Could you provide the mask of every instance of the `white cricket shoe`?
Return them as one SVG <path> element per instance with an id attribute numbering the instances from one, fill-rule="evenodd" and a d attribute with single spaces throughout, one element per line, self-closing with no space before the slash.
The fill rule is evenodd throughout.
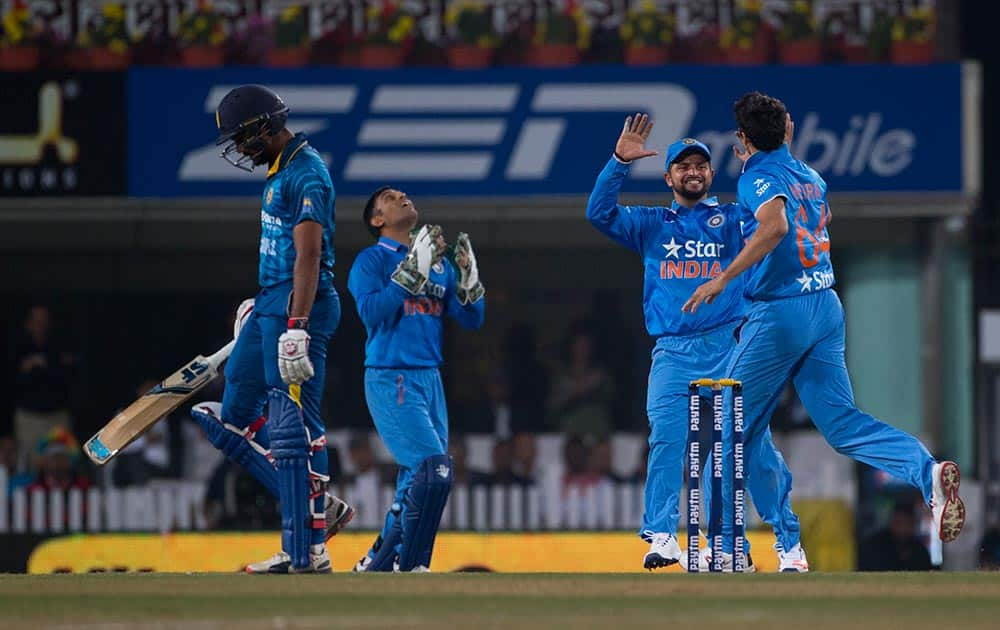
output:
<path id="1" fill-rule="evenodd" d="M 713 554 L 710 546 L 702 547 L 699 553 L 699 572 L 708 572 L 710 571 Z M 723 572 L 728 573 L 733 572 L 733 554 L 722 552 L 722 558 Z M 746 566 L 743 573 L 753 573 L 757 572 L 757 568 L 753 562 L 752 555 L 748 554 L 746 560 Z M 679 560 L 681 566 L 686 572 L 687 568 L 687 554 L 684 552 Z"/>
<path id="2" fill-rule="evenodd" d="M 960 470 L 956 463 L 951 461 L 944 461 L 934 465 L 932 474 L 933 478 L 933 485 L 931 506 L 933 518 L 940 540 L 944 542 L 952 542 L 959 536 L 964 525 L 966 513 L 964 503 L 958 494 L 961 477 Z"/>
<path id="3" fill-rule="evenodd" d="M 353 572 L 366 572 L 368 567 L 373 561 L 371 557 L 366 554 L 356 563 L 353 569 Z"/>
<path id="4" fill-rule="evenodd" d="M 774 547 L 778 555 L 779 563 L 779 572 L 784 573 L 804 573 L 809 572 L 809 567 L 807 558 L 805 552 L 800 543 L 797 543 L 790 551 L 785 551 L 780 542 L 775 542 Z"/>
<path id="5" fill-rule="evenodd" d="M 651 571 L 658 568 L 668 567 L 678 563 L 682 554 L 676 536 L 670 533 L 657 533 L 650 537 L 651 545 L 649 551 L 645 554 L 643 564 L 644 568 Z"/>
<path id="6" fill-rule="evenodd" d="M 351 521 L 355 514 L 355 510 L 345 502 L 339 498 L 327 492 L 325 498 L 325 517 L 326 523 L 324 540 L 328 541 L 347 525 Z"/>
<path id="7" fill-rule="evenodd" d="M 407 572 L 418 573 L 427 573 L 431 572 L 428 566 L 422 565 L 417 565 Z M 402 572 L 399 567 L 399 563 L 398 558 L 393 562 L 393 572 L 397 573 Z"/>
<path id="8" fill-rule="evenodd" d="M 311 567 L 303 569 L 295 569 L 292 565 L 290 556 L 282 550 L 267 560 L 247 565 L 243 571 L 249 574 L 281 574 L 304 573 L 330 573 L 332 569 L 330 558 L 325 545 L 312 545 L 310 553 Z"/>

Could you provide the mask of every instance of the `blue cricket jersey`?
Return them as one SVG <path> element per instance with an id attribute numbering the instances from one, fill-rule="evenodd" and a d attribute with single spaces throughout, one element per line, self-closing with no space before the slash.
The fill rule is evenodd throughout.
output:
<path id="1" fill-rule="evenodd" d="M 456 272 L 450 261 L 444 260 L 432 266 L 430 277 L 421 294 L 414 296 L 391 280 L 391 276 L 408 251 L 408 247 L 383 236 L 376 244 L 361 251 L 353 263 L 348 280 L 348 288 L 355 300 L 358 313 L 367 331 L 365 367 L 382 368 L 419 368 L 438 367 L 442 364 L 443 314 L 451 315 L 463 328 L 476 329 L 483 324 L 485 310 L 485 297 L 465 306 L 458 301 L 456 290 Z"/>
<path id="2" fill-rule="evenodd" d="M 786 144 L 773 151 L 754 153 L 746 162 L 738 183 L 738 200 L 744 211 L 744 229 L 748 239 L 757 228 L 756 213 L 763 204 L 778 197 L 784 198 L 789 230 L 778 246 L 747 271 L 747 296 L 754 300 L 769 300 L 800 295 L 833 288 L 835 280 L 829 252 L 830 242 L 826 227 L 830 219 L 830 208 L 826 197 L 827 185 L 816 171 L 803 162 L 792 157 Z"/>
<path id="3" fill-rule="evenodd" d="M 734 204 L 721 204 L 713 197 L 705 199 L 693 208 L 687 208 L 674 202 L 671 207 L 625 206 L 617 204 L 617 198 L 630 166 L 612 157 L 599 175 L 587 205 L 587 219 L 600 231 L 618 243 L 639 253 L 644 265 L 644 294 L 643 303 L 646 326 L 650 336 L 687 335 L 715 328 L 741 317 L 744 309 L 743 282 L 738 277 L 710 304 L 704 304 L 693 314 L 682 313 L 682 306 L 698 286 L 718 275 L 737 255 L 743 244 L 739 207 Z"/>
<path id="4" fill-rule="evenodd" d="M 310 146 L 303 134 L 296 134 L 269 169 L 262 204 L 259 258 L 259 285 L 264 288 L 292 281 L 296 254 L 293 236 L 294 227 L 303 221 L 315 221 L 323 227 L 322 245 L 318 291 L 329 289 L 333 284 L 335 213 L 335 191 L 327 168 L 317 151 Z"/>

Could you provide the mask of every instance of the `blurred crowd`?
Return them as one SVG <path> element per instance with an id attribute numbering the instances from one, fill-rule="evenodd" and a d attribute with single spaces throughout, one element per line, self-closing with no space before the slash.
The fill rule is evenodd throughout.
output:
<path id="1" fill-rule="evenodd" d="M 880 1 L 876 0 L 625 0 L 621 2 L 586 2 L 579 0 L 349 0 L 343 2 L 270 0 L 183 1 L 141 0 L 102 2 L 87 0 L 7 0 L 0 4 L 0 68 L 28 70 L 38 67 L 112 69 L 132 64 L 189 66 L 250 65 L 294 66 L 331 65 L 350 67 L 447 66 L 466 68 L 518 65 L 557 66 L 596 63 L 659 65 L 666 63 L 926 63 L 936 58 L 935 0 Z"/>

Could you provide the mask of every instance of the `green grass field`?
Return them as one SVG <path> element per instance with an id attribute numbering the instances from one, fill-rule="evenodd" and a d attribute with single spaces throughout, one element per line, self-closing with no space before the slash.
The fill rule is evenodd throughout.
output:
<path id="1" fill-rule="evenodd" d="M 489 574 L 357 575 L 348 573 L 324 576 L 169 575 L 147 574 L 0 576 L 0 628 L 99 628 L 114 629 L 143 626 L 164 629 L 238 629 L 242 630 L 304 628 L 431 628 L 442 630 L 501 628 L 616 628 L 625 627 L 714 628 L 718 627 L 837 628 L 1000 628 L 1000 573 L 750 575 L 620 574 Z"/>

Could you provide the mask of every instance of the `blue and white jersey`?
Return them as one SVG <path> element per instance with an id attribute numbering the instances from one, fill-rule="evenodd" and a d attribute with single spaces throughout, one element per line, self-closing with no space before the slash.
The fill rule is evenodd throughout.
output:
<path id="1" fill-rule="evenodd" d="M 315 221 L 323 227 L 322 247 L 318 290 L 322 291 L 331 287 L 333 282 L 335 215 L 335 191 L 327 168 L 317 151 L 310 146 L 303 134 L 296 134 L 269 169 L 262 202 L 260 247 L 259 252 L 259 285 L 264 288 L 292 281 L 296 254 L 293 235 L 294 228 L 303 221 Z"/>
<path id="2" fill-rule="evenodd" d="M 830 207 L 826 198 L 827 186 L 821 176 L 805 163 L 792 157 L 786 144 L 773 151 L 754 153 L 746 162 L 738 183 L 738 200 L 744 211 L 744 230 L 748 239 L 757 228 L 756 214 L 762 205 L 778 197 L 785 199 L 785 211 L 789 230 L 777 247 L 747 271 L 747 296 L 754 300 L 769 300 L 800 295 L 833 288 L 835 281 L 830 255 L 830 241 L 826 226 L 830 219 Z"/>
<path id="3" fill-rule="evenodd" d="M 735 258 L 743 244 L 739 207 L 734 204 L 719 204 L 715 197 L 708 198 L 690 209 L 674 202 L 671 207 L 625 206 L 617 204 L 617 199 L 630 165 L 611 158 L 599 175 L 587 207 L 587 219 L 600 231 L 622 245 L 640 253 L 644 268 L 644 312 L 647 330 L 654 337 L 666 335 L 687 335 L 712 329 L 741 318 L 744 308 L 743 281 L 738 277 L 710 304 L 704 304 L 693 314 L 681 312 L 682 306 L 698 286 L 718 275 Z"/>
<path id="4" fill-rule="evenodd" d="M 421 368 L 438 367 L 442 364 L 443 314 L 455 318 L 463 328 L 476 329 L 483 324 L 485 310 L 485 296 L 471 304 L 463 305 L 458 301 L 456 290 L 457 271 L 447 259 L 432 266 L 430 276 L 421 294 L 414 296 L 391 280 L 391 276 L 408 251 L 408 247 L 383 236 L 376 244 L 361 251 L 353 263 L 348 280 L 348 288 L 355 300 L 358 313 L 367 331 L 365 366 L 379 368 Z"/>

